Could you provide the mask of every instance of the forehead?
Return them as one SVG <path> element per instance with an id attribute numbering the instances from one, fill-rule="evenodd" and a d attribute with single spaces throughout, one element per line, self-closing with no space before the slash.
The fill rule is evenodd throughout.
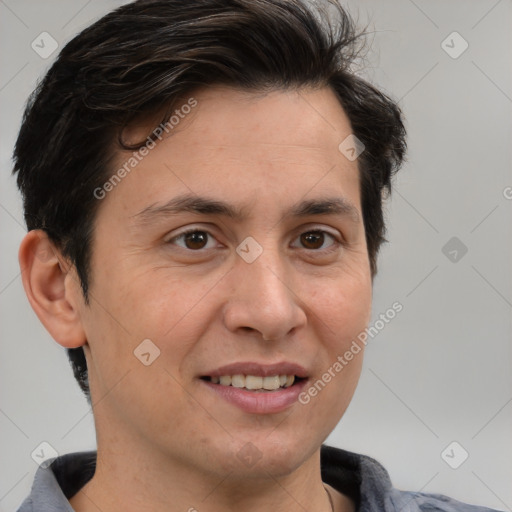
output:
<path id="1" fill-rule="evenodd" d="M 107 196 L 107 201 L 121 201 L 126 211 L 140 210 L 158 202 L 167 201 L 177 194 L 220 195 L 234 203 L 255 196 L 272 195 L 278 202 L 282 202 L 284 191 L 301 195 L 316 189 L 324 195 L 336 184 L 339 193 L 345 188 L 348 194 L 358 192 L 358 170 L 356 161 L 350 161 L 340 153 L 338 146 L 351 132 L 350 122 L 331 88 L 273 91 L 265 94 L 238 90 L 226 87 L 214 87 L 196 92 L 174 104 L 173 114 L 165 130 L 161 129 L 156 144 L 140 158 L 141 151 L 120 151 L 116 156 L 112 174 L 137 157 L 137 162 Z M 125 135 L 129 140 L 143 141 L 157 126 L 153 118 L 129 128 Z"/>
<path id="2" fill-rule="evenodd" d="M 347 136 L 351 131 L 350 123 L 335 93 L 330 87 L 291 89 L 279 89 L 266 92 L 251 90 L 243 90 L 226 86 L 217 85 L 207 88 L 202 88 L 183 95 L 174 101 L 167 123 L 160 124 L 161 138 L 179 138 L 181 143 L 222 144 L 242 146 L 248 142 L 247 135 L 255 142 L 279 144 L 285 147 L 293 140 L 301 143 L 301 147 L 322 148 L 332 147 L 332 140 L 326 136 L 328 130 L 336 141 L 344 132 Z M 129 142 L 144 141 L 148 134 L 157 129 L 162 112 L 137 120 L 123 132 L 123 138 Z M 185 135 L 177 136 L 185 130 Z M 127 155 L 119 154 L 121 159 Z"/>
<path id="3" fill-rule="evenodd" d="M 338 138 L 338 131 L 350 133 L 350 123 L 335 94 L 330 88 L 290 90 L 278 90 L 266 93 L 246 91 L 220 86 L 200 91 L 195 96 L 199 108 L 191 112 L 193 130 L 194 134 L 188 132 L 187 137 L 191 143 L 210 144 L 230 147 L 249 147 L 255 144 L 268 145 L 270 151 L 278 151 L 290 156 L 295 151 L 320 150 L 331 149 Z"/>

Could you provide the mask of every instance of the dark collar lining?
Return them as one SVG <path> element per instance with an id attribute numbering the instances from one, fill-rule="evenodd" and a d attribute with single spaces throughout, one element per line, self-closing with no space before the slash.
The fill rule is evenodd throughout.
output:
<path id="1" fill-rule="evenodd" d="M 321 476 L 323 481 L 350 498 L 355 502 L 357 511 L 359 509 L 360 499 L 361 475 L 360 460 L 360 456 L 354 453 L 328 446 L 322 444 L 321 451 Z"/>
<path id="2" fill-rule="evenodd" d="M 91 451 L 87 452 L 73 453 L 64 455 L 58 458 L 51 464 L 51 468 L 63 493 L 68 500 L 74 496 L 93 476 L 96 468 L 96 451 Z"/>

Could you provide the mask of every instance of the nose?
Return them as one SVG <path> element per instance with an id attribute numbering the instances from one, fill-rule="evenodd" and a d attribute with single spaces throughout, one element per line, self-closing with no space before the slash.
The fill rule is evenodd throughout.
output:
<path id="1" fill-rule="evenodd" d="M 257 332 L 265 340 L 279 340 L 284 338 L 305 325 L 307 321 L 306 313 L 299 297 L 297 288 L 290 276 L 294 273 L 282 263 L 278 254 L 270 255 L 270 251 L 266 251 L 255 261 L 249 264 L 242 260 L 238 260 L 235 264 L 235 268 L 229 274 L 232 281 L 231 292 L 223 309 L 223 317 L 225 325 L 231 332 Z"/>

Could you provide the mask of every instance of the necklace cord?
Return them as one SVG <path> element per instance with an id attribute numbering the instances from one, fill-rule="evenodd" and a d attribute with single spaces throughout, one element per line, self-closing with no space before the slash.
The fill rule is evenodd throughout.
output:
<path id="1" fill-rule="evenodd" d="M 330 504 L 331 508 L 331 512 L 334 512 L 334 507 L 333 500 L 331 494 L 325 485 L 324 484 L 324 488 L 326 492 L 329 499 Z"/>

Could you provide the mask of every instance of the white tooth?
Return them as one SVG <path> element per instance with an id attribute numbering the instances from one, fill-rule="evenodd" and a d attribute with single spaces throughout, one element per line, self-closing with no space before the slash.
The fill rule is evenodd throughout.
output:
<path id="1" fill-rule="evenodd" d="M 233 375 L 231 379 L 231 385 L 234 387 L 241 388 L 245 387 L 246 383 L 246 381 L 245 376 L 241 374 L 236 374 L 238 375 Z"/>
<path id="2" fill-rule="evenodd" d="M 261 389 L 263 384 L 263 379 L 261 376 L 257 376 L 247 375 L 245 378 L 245 387 L 248 389 L 252 390 Z"/>
<path id="3" fill-rule="evenodd" d="M 226 386 L 232 385 L 231 384 L 232 379 L 230 375 L 222 375 L 224 376 L 220 376 L 220 384 Z"/>
<path id="4" fill-rule="evenodd" d="M 218 378 L 220 377 L 214 376 L 212 377 L 211 378 L 211 382 L 217 384 L 218 384 L 220 379 Z"/>
<path id="5" fill-rule="evenodd" d="M 279 376 L 275 375 L 277 376 L 267 376 L 263 378 L 263 380 L 262 385 L 264 389 L 269 390 L 274 390 L 279 388 L 280 386 L 280 380 Z"/>
<path id="6" fill-rule="evenodd" d="M 285 386 L 285 387 L 289 387 L 294 383 L 295 377 L 294 375 L 289 375 L 288 377 L 287 375 L 287 380 Z"/>
<path id="7" fill-rule="evenodd" d="M 287 380 L 287 376 L 285 375 L 281 375 L 279 376 L 280 386 L 284 386 L 286 384 Z"/>

